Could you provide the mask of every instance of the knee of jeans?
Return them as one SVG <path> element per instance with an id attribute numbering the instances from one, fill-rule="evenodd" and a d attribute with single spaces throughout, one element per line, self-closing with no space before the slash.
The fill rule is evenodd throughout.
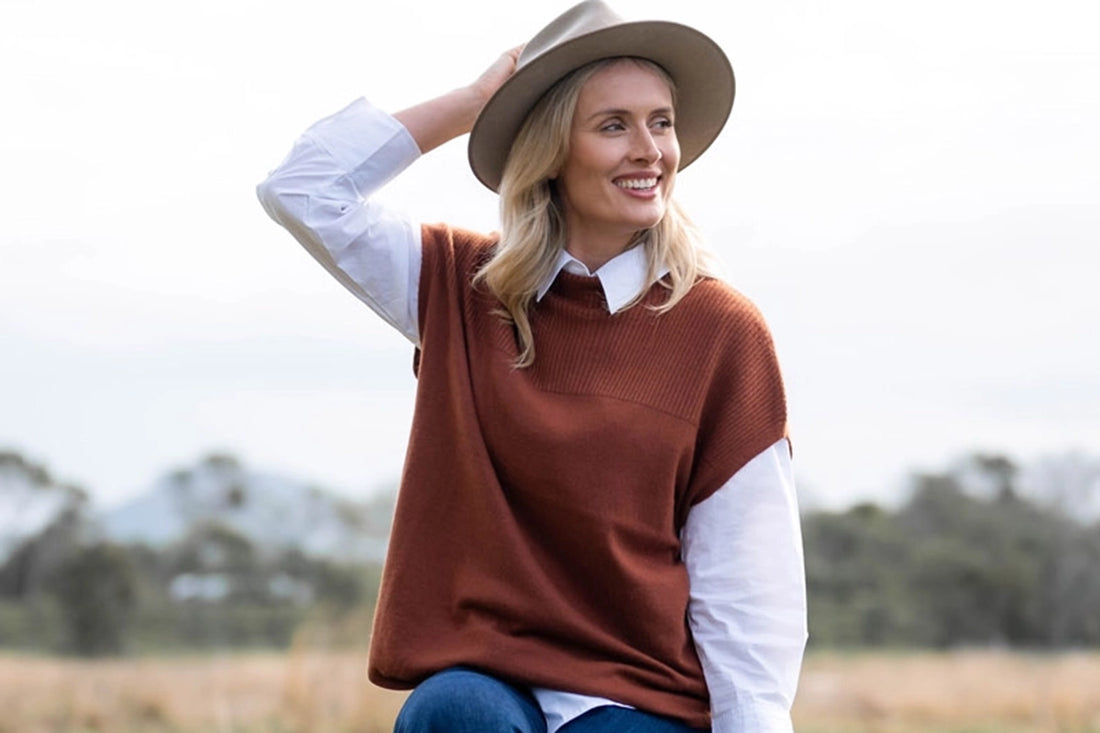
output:
<path id="1" fill-rule="evenodd" d="M 491 677 L 471 670 L 459 668 L 437 673 L 416 687 L 401 710 L 395 723 L 394 733 L 435 733 L 464 731 L 509 732 L 531 730 L 532 722 L 542 722 L 533 719 L 536 708 L 527 711 L 519 693 L 502 682 Z"/>

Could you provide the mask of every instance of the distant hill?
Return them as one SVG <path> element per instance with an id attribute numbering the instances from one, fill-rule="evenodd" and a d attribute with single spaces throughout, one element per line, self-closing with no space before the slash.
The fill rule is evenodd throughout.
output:
<path id="1" fill-rule="evenodd" d="M 129 502 L 107 510 L 96 509 L 82 489 L 56 481 L 45 468 L 13 451 L 0 450 L 0 565 L 20 546 L 64 521 L 74 531 L 73 538 L 105 539 L 124 544 L 141 543 L 160 550 L 182 541 L 199 528 L 220 525 L 247 539 L 263 555 L 295 548 L 309 557 L 354 562 L 379 561 L 384 557 L 395 500 L 390 492 L 362 502 L 354 502 L 308 483 L 247 468 L 230 455 L 214 454 L 201 459 L 194 466 L 171 471 Z"/>
<path id="2" fill-rule="evenodd" d="M 216 454 L 205 457 L 195 467 L 173 471 L 131 501 L 96 516 L 96 523 L 105 537 L 120 543 L 143 543 L 159 549 L 184 539 L 196 526 L 221 524 L 250 540 L 263 553 L 295 548 L 309 556 L 348 561 L 379 561 L 384 557 L 393 507 L 393 495 L 383 495 L 369 502 L 353 502 L 306 483 L 245 468 L 232 456 Z"/>

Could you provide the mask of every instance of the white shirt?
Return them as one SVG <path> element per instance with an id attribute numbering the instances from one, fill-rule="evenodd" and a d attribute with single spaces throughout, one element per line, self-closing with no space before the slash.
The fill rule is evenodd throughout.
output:
<path id="1" fill-rule="evenodd" d="M 805 580 L 800 525 L 789 447 L 785 438 L 754 457 L 709 498 L 692 507 L 681 533 L 681 555 L 690 580 L 689 622 L 709 691 L 714 733 L 792 733 L 790 710 L 795 695 L 807 636 Z M 421 255 L 420 224 L 391 212 L 369 197 L 421 155 L 414 139 L 397 120 L 360 99 L 339 112 L 314 124 L 301 136 L 285 160 L 257 188 L 259 199 L 271 218 L 287 229 L 328 272 L 414 344 L 419 345 L 418 296 Z M 563 250 L 556 269 L 536 294 L 541 300 L 561 269 L 598 278 L 612 314 L 623 307 L 646 286 L 646 265 L 643 249 L 636 247 L 621 253 L 593 273 Z M 563 691 L 534 689 L 550 733 L 594 707 L 620 703 Z"/>

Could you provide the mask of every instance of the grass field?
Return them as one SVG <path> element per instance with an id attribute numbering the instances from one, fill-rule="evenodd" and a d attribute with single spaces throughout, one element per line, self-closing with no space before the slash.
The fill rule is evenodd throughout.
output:
<path id="1" fill-rule="evenodd" d="M 290 652 L 87 661 L 0 654 L 0 733 L 170 732 L 175 733 L 378 733 L 388 730 L 404 695 L 366 687 L 363 678 L 363 651 L 337 653 L 297 649 Z M 807 657 L 794 714 L 798 733 L 1100 733 L 1100 653 L 1033 655 L 1004 652 L 970 651 L 954 653 L 841 654 L 815 653 Z"/>

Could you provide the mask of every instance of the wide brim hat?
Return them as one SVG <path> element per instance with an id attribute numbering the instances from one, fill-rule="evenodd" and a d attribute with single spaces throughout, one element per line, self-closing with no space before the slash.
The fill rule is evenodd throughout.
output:
<path id="1" fill-rule="evenodd" d="M 468 146 L 469 163 L 476 177 L 490 189 L 497 192 L 511 146 L 530 110 L 555 83 L 571 72 L 591 62 L 612 57 L 636 57 L 651 60 L 668 72 L 676 86 L 676 129 L 681 149 L 680 170 L 698 158 L 713 143 L 730 115 L 736 86 L 731 65 L 723 50 L 708 36 L 686 25 L 662 20 L 626 21 L 600 0 L 586 0 L 557 17 L 526 44 L 518 59 L 516 70 L 483 107 L 472 129 Z"/>

